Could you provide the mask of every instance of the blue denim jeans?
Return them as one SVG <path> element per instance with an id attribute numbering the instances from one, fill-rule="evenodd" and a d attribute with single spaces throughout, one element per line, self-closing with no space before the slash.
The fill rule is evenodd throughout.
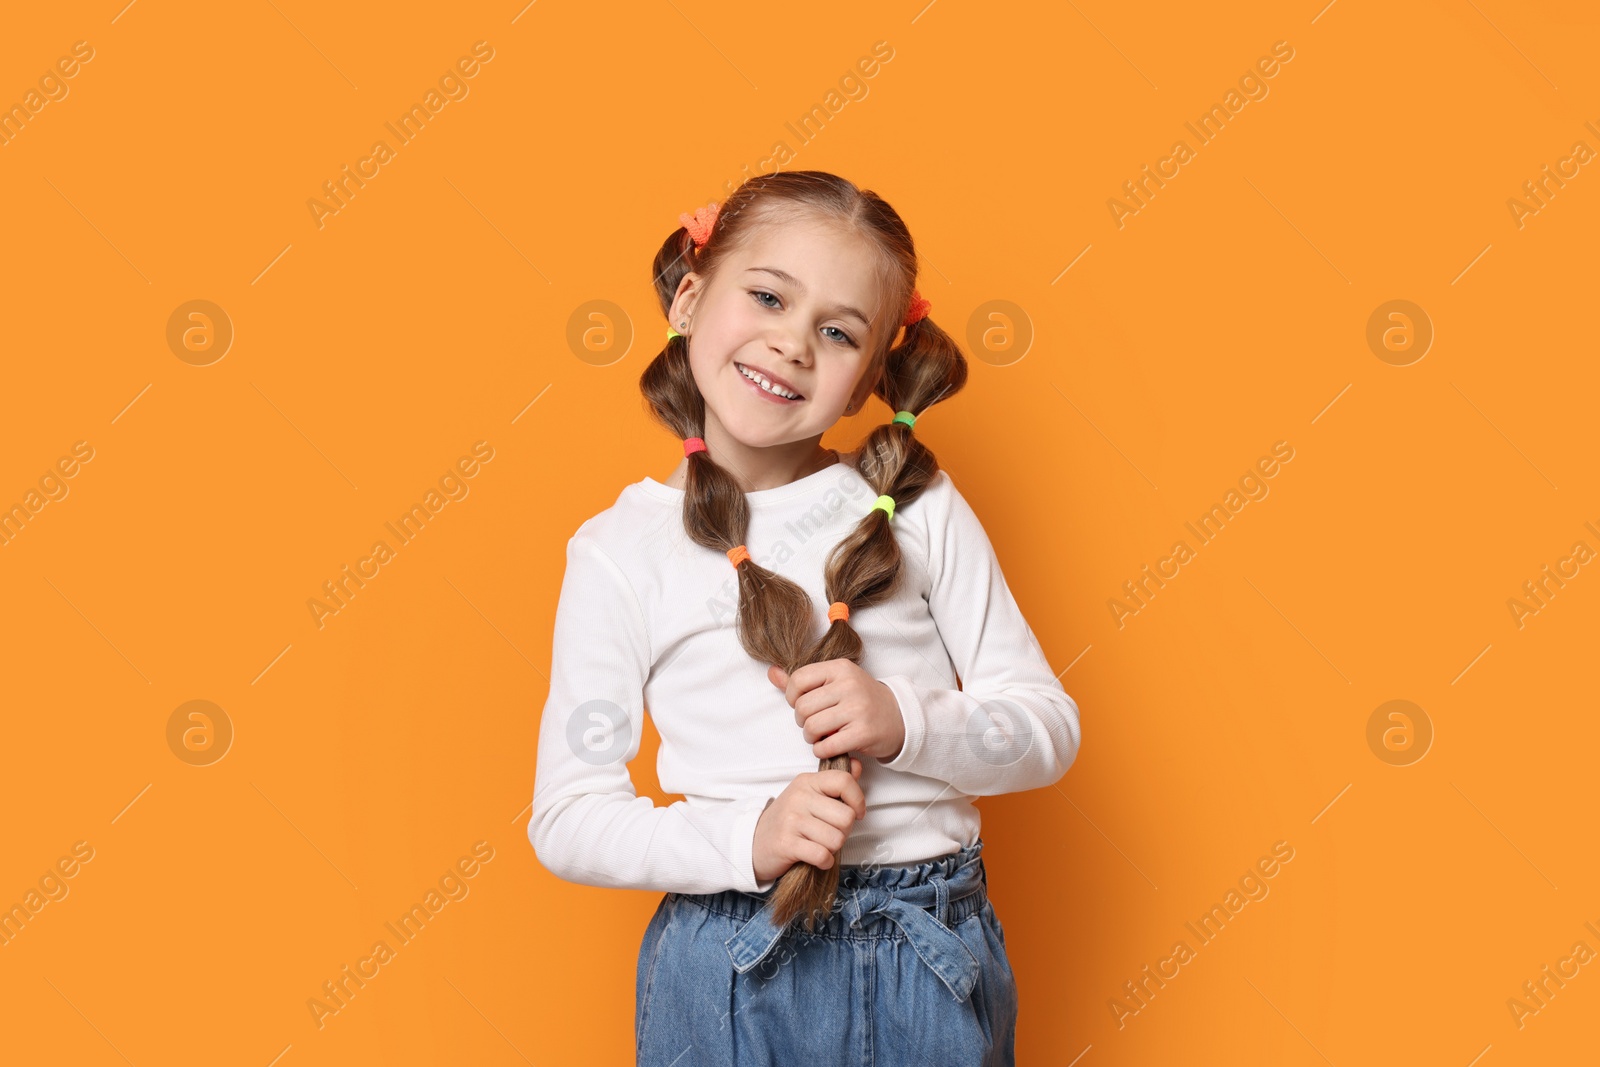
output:
<path id="1" fill-rule="evenodd" d="M 833 914 L 813 932 L 797 920 L 781 932 L 770 921 L 772 890 L 758 895 L 735 890 L 705 895 L 666 893 L 646 929 L 636 969 L 636 1046 L 638 1067 L 732 1067 L 736 1065 L 872 1065 L 876 1067 L 1013 1067 L 1018 992 L 1005 949 L 1003 929 L 988 899 L 981 839 L 955 853 L 909 867 L 842 867 Z"/>

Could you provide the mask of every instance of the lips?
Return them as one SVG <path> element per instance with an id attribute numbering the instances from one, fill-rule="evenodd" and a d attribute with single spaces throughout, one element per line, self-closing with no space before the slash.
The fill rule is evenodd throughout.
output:
<path id="1" fill-rule="evenodd" d="M 758 366 L 744 364 L 735 362 L 736 370 L 744 368 L 762 376 L 771 383 L 797 395 L 801 400 L 805 399 L 804 394 L 792 383 Z"/>

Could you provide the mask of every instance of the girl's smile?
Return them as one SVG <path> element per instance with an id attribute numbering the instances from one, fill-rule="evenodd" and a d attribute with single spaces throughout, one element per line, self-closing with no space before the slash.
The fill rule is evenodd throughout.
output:
<path id="1" fill-rule="evenodd" d="M 804 397 L 784 380 L 759 368 L 754 368 L 735 362 L 733 366 L 751 387 L 765 401 L 783 406 L 791 406 L 803 401 Z"/>

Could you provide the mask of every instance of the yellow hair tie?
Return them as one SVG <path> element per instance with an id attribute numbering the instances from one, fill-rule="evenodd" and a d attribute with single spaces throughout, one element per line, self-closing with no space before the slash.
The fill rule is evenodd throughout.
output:
<path id="1" fill-rule="evenodd" d="M 885 495 L 880 495 L 874 503 L 872 509 L 881 509 L 885 511 L 889 519 L 892 521 L 895 503 L 892 497 Z"/>

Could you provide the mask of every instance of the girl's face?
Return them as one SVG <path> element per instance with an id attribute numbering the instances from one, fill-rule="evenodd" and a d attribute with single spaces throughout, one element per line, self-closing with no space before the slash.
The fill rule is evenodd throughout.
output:
<path id="1" fill-rule="evenodd" d="M 870 358 L 886 325 L 879 304 L 878 260 L 861 237 L 816 220 L 789 220 L 760 228 L 743 247 L 722 261 L 712 282 L 691 272 L 681 283 L 668 320 L 688 337 L 691 370 L 706 404 L 706 438 L 725 438 L 717 444 L 754 450 L 803 443 L 811 449 L 853 402 L 856 411 L 872 390 L 876 376 L 868 376 Z M 752 379 L 751 374 L 766 378 L 771 391 Z"/>

